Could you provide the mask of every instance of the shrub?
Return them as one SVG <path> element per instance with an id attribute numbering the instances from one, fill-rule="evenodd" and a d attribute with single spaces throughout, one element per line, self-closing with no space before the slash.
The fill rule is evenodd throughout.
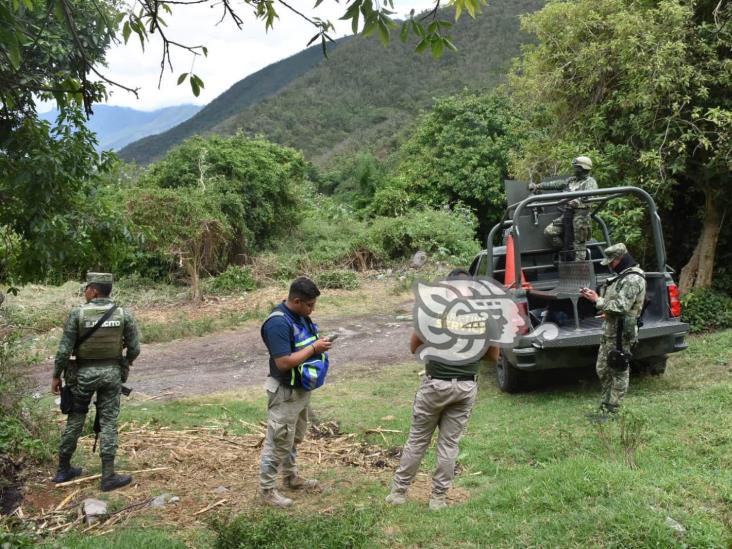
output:
<path id="1" fill-rule="evenodd" d="M 690 331 L 696 333 L 732 327 L 732 297 L 726 294 L 709 289 L 703 289 L 690 292 L 682 297 L 682 314 L 683 320 L 690 323 Z"/>
<path id="2" fill-rule="evenodd" d="M 199 189 L 203 194 L 215 196 L 225 223 L 231 227 L 233 237 L 227 246 L 230 260 L 261 250 L 276 237 L 285 233 L 288 225 L 299 221 L 300 198 L 306 165 L 301 153 L 259 138 L 251 139 L 239 134 L 229 137 L 213 136 L 192 138 L 170 150 L 163 160 L 150 166 L 141 178 L 142 184 L 169 189 Z"/>
<path id="3" fill-rule="evenodd" d="M 309 514 L 305 516 L 292 515 L 269 510 L 261 514 L 240 515 L 232 519 L 213 519 L 211 526 L 218 536 L 213 546 L 217 549 L 259 549 L 293 547 L 322 547 L 359 548 L 367 545 L 375 525 L 374 513 L 349 509 L 333 515 L 319 514 Z"/>
<path id="4" fill-rule="evenodd" d="M 458 264 L 468 264 L 479 249 L 479 245 L 475 239 L 476 218 L 468 209 L 458 207 L 452 210 L 447 209 L 435 210 L 413 210 L 404 215 L 392 218 L 375 218 L 369 230 L 370 247 L 381 260 L 405 258 L 419 250 L 435 255 L 439 259 Z"/>
<path id="5" fill-rule="evenodd" d="M 49 433 L 50 417 L 41 413 L 38 407 L 29 406 L 29 402 L 23 399 L 29 384 L 26 377 L 23 373 L 25 365 L 18 357 L 19 339 L 17 335 L 5 331 L 5 327 L 0 324 L 0 457 L 5 458 L 28 457 L 38 460 L 47 459 L 52 453 L 49 444 Z M 2 458 L 0 462 L 0 469 L 7 465 Z M 0 480 L 0 489 L 4 487 Z"/>
<path id="6" fill-rule="evenodd" d="M 332 270 L 321 272 L 315 276 L 315 281 L 320 289 L 340 289 L 353 290 L 359 288 L 359 279 L 353 271 L 345 270 Z"/>
<path id="7" fill-rule="evenodd" d="M 256 289 L 257 285 L 253 275 L 251 269 L 242 266 L 230 265 L 226 270 L 216 277 L 211 278 L 206 281 L 206 286 L 208 290 L 216 293 L 233 293 L 243 291 L 250 291 Z"/>

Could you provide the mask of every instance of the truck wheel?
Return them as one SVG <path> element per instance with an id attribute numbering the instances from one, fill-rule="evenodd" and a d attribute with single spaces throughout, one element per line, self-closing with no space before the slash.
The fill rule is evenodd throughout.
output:
<path id="1" fill-rule="evenodd" d="M 510 364 L 502 352 L 496 364 L 496 368 L 497 382 L 499 387 L 503 392 L 512 393 L 520 391 L 525 386 L 526 377 L 525 373 L 516 368 Z"/>
<path id="2" fill-rule="evenodd" d="M 665 373 L 667 364 L 667 356 L 659 356 L 657 357 L 653 357 L 645 360 L 645 367 L 647 372 L 652 375 L 661 375 Z"/>

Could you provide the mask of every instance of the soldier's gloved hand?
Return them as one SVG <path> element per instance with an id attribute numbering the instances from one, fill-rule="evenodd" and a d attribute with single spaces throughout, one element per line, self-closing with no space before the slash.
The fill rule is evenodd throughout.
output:
<path id="1" fill-rule="evenodd" d="M 568 204 L 569 207 L 574 209 L 580 207 L 580 201 L 576 199 L 572 199 Z"/>
<path id="2" fill-rule="evenodd" d="M 539 188 L 539 186 L 535 183 L 531 182 L 533 183 L 529 183 L 528 187 L 530 192 L 534 192 L 538 190 Z"/>

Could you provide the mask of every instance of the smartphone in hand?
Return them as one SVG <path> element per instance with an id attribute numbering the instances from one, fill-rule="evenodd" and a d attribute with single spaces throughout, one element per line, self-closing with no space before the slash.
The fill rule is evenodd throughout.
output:
<path id="1" fill-rule="evenodd" d="M 335 341 L 339 336 L 338 332 L 333 334 L 329 334 L 324 338 L 331 342 Z"/>

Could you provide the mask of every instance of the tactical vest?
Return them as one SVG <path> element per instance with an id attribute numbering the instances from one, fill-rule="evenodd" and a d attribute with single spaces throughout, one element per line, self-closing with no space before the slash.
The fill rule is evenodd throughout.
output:
<path id="1" fill-rule="evenodd" d="M 309 391 L 322 386 L 329 368 L 329 360 L 327 352 L 315 354 L 301 364 L 290 370 L 289 379 L 286 383 L 294 387 L 298 387 Z M 319 338 L 318 325 L 305 318 L 303 323 L 296 323 L 287 313 L 282 310 L 280 305 L 271 313 L 262 325 L 262 331 L 267 321 L 274 317 L 283 317 L 291 327 L 292 351 L 296 352 L 314 343 Z"/>
<path id="2" fill-rule="evenodd" d="M 106 321 L 85 341 L 75 351 L 76 358 L 82 361 L 87 360 L 108 360 L 112 361 L 121 359 L 122 353 L 124 322 L 124 314 L 123 309 L 118 307 Z M 89 302 L 80 307 L 78 333 L 82 335 L 91 329 L 96 323 L 113 304 L 109 302 L 99 303 Z"/>
<path id="3" fill-rule="evenodd" d="M 644 290 L 637 295 L 630 308 L 624 316 L 624 339 L 635 340 L 637 336 L 637 325 L 636 320 L 640 315 L 644 303 L 645 295 L 645 273 L 638 266 L 634 266 L 628 268 L 618 275 L 607 280 L 601 292 L 602 296 L 607 300 L 613 299 L 622 287 L 622 282 L 626 281 L 630 278 L 640 275 L 644 280 L 643 284 Z M 616 323 L 620 316 L 611 312 L 606 318 L 604 334 L 609 337 L 614 337 L 616 328 Z"/>

